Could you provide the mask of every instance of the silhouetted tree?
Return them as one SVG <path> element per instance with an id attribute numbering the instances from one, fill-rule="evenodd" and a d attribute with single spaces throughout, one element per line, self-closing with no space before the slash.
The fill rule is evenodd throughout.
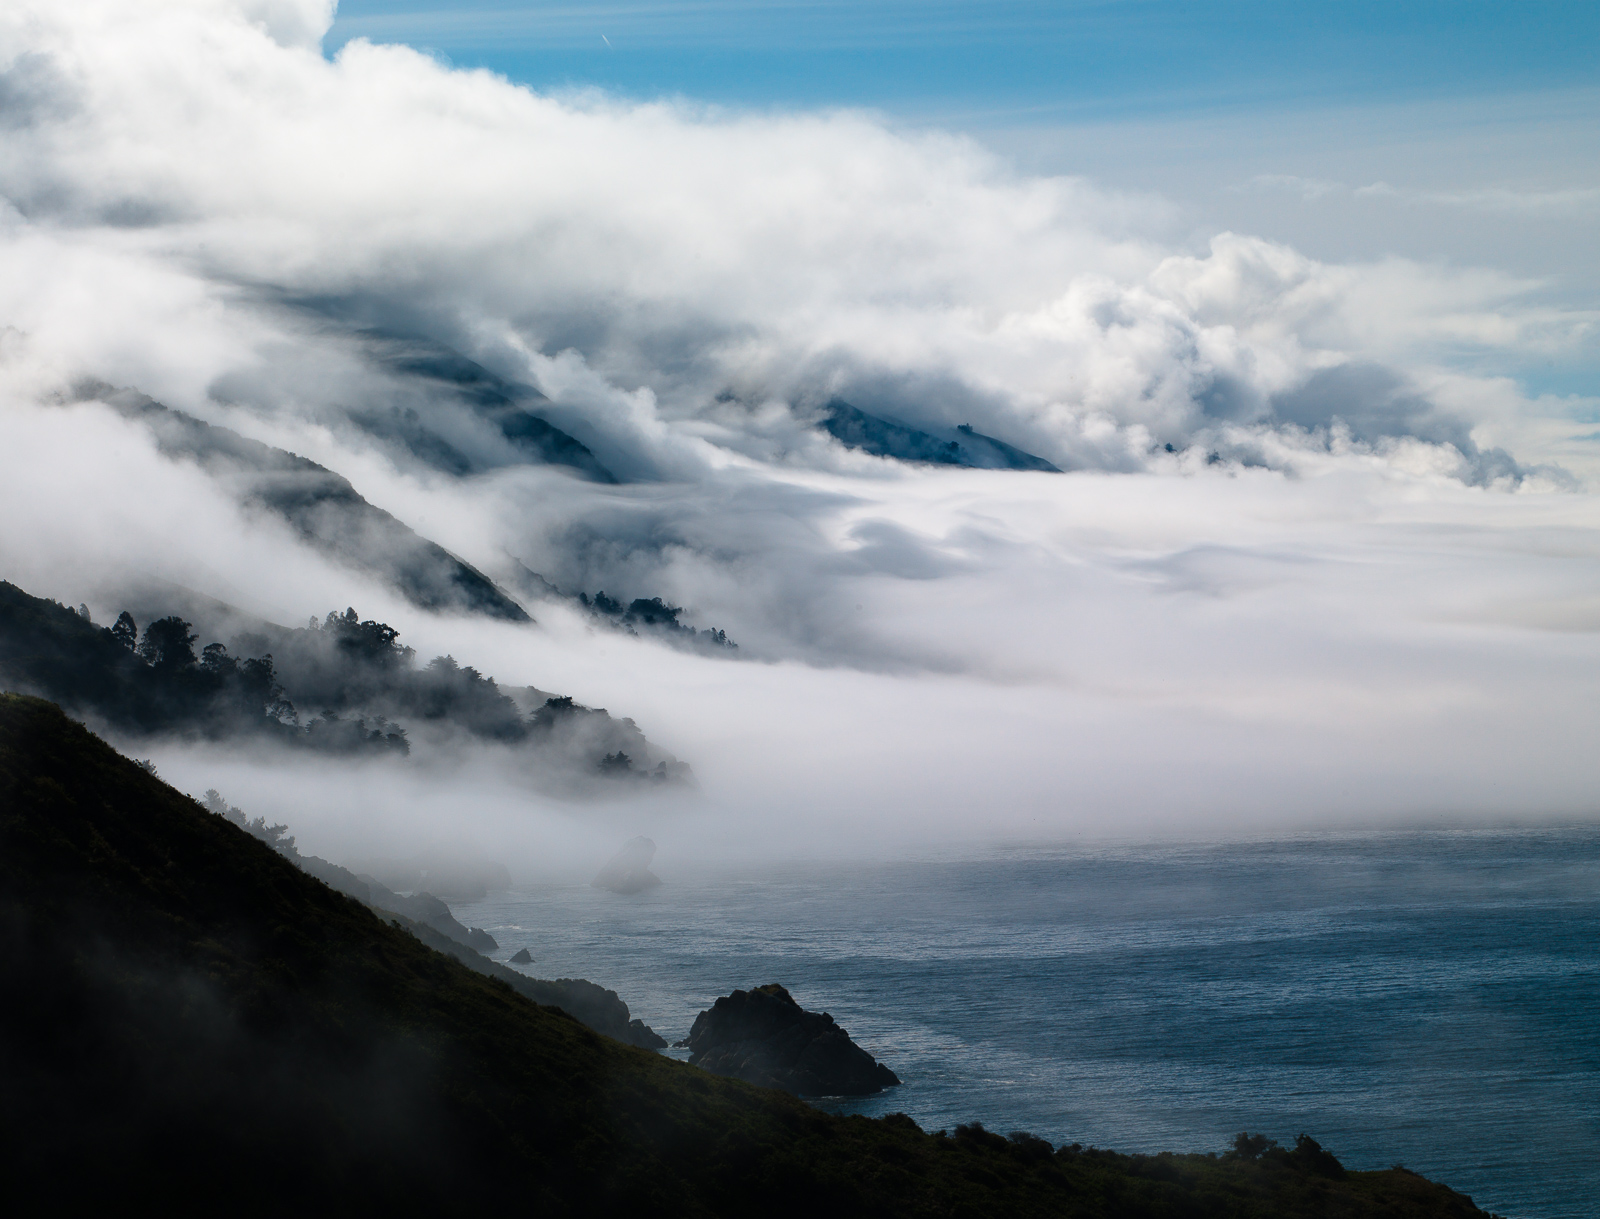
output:
<path id="1" fill-rule="evenodd" d="M 696 630 L 695 626 L 679 621 L 684 608 L 670 605 L 660 597 L 636 598 L 625 606 L 618 600 L 609 596 L 602 590 L 591 599 L 586 593 L 579 593 L 579 602 L 597 615 L 602 615 L 631 634 L 637 634 L 639 629 L 647 629 L 680 644 L 691 644 L 737 650 L 737 644 L 727 638 L 726 633 L 719 629 Z"/>
<path id="2" fill-rule="evenodd" d="M 247 659 L 237 666 L 237 677 L 245 702 L 253 709 L 262 709 L 270 717 L 286 723 L 295 723 L 298 718 L 294 704 L 287 699 L 277 678 L 271 653 L 255 658 Z"/>
<path id="3" fill-rule="evenodd" d="M 208 789 L 201 803 L 207 810 L 230 821 L 281 853 L 292 858 L 299 858 L 294 837 L 287 834 L 287 824 L 269 825 L 263 816 L 250 820 L 241 808 L 229 805 L 216 789 Z"/>
<path id="4" fill-rule="evenodd" d="M 350 607 L 342 615 L 334 611 L 329 613 L 323 624 L 322 629 L 333 634 L 340 650 L 359 662 L 382 667 L 392 667 L 409 663 L 414 654 L 413 648 L 397 644 L 398 629 L 381 622 L 360 619 L 354 608 Z"/>
<path id="5" fill-rule="evenodd" d="M 199 665 L 204 671 L 221 676 L 225 676 L 237 672 L 238 662 L 229 655 L 226 647 L 220 643 L 214 642 L 203 647 Z"/>
<path id="6" fill-rule="evenodd" d="M 325 709 L 320 717 L 312 719 L 306 726 L 306 741 L 314 749 L 330 753 L 393 752 L 408 755 L 410 748 L 405 730 L 380 716 L 343 718 L 333 709 Z"/>
<path id="7" fill-rule="evenodd" d="M 599 770 L 603 773 L 609 775 L 622 775 L 632 772 L 632 759 L 625 753 L 619 751 L 612 754 L 605 755 L 599 764 Z"/>
<path id="8" fill-rule="evenodd" d="M 87 623 L 92 623 L 92 618 L 91 613 L 86 604 L 80 603 L 76 613 Z"/>
<path id="9" fill-rule="evenodd" d="M 125 610 L 120 613 L 115 623 L 110 629 L 112 636 L 130 650 L 135 650 L 138 637 L 138 630 L 137 625 L 130 613 Z"/>
<path id="10" fill-rule="evenodd" d="M 190 633 L 191 624 L 174 615 L 157 620 L 147 626 L 138 646 L 138 654 L 154 667 L 165 669 L 176 669 L 195 665 L 196 657 L 192 645 L 198 637 Z"/>
<path id="11" fill-rule="evenodd" d="M 1240 1132 L 1235 1138 L 1232 1154 L 1237 1158 L 1247 1160 L 1259 1159 L 1264 1153 L 1280 1147 L 1276 1141 L 1264 1135 L 1251 1135 L 1247 1132 Z"/>
<path id="12" fill-rule="evenodd" d="M 1286 1160 L 1300 1170 L 1335 1180 L 1342 1178 L 1346 1171 L 1338 1159 L 1324 1148 L 1314 1139 L 1303 1133 L 1297 1137 L 1294 1149 L 1286 1155 Z"/>

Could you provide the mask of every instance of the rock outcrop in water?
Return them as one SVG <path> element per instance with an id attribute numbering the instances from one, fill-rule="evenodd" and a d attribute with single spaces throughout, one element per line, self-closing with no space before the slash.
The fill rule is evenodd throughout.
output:
<path id="1" fill-rule="evenodd" d="M 691 1063 L 718 1074 L 733 1076 L 755 1084 L 780 1088 L 802 1096 L 872 1095 L 901 1082 L 895 1074 L 852 1041 L 847 1032 L 826 1013 L 806 1012 L 780 984 L 770 984 L 748 991 L 738 990 L 717 1000 L 712 1008 L 699 1014 L 686 1041 L 677 1044 L 691 1048 Z"/>
<path id="2" fill-rule="evenodd" d="M 618 894 L 633 894 L 658 886 L 663 882 L 648 869 L 657 847 L 651 839 L 640 836 L 632 839 L 612 858 L 591 883 L 595 887 L 605 889 Z"/>
<path id="3" fill-rule="evenodd" d="M 525 947 L 509 958 L 512 964 L 530 964 L 534 963 L 534 959 Z"/>

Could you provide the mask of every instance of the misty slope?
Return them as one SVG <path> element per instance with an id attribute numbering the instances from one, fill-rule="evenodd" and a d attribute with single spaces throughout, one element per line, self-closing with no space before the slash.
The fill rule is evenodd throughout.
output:
<path id="1" fill-rule="evenodd" d="M 835 399 L 827 404 L 822 423 L 824 430 L 845 445 L 874 455 L 903 461 L 974 468 L 1042 471 L 1060 473 L 1060 469 L 1049 461 L 974 430 L 968 423 L 955 428 L 960 439 L 946 438 L 869 414 L 841 400 Z"/>
<path id="2" fill-rule="evenodd" d="M 506 442 L 515 458 L 531 463 L 565 466 L 601 484 L 618 481 L 585 445 L 528 408 L 550 403 L 547 397 L 532 386 L 507 381 L 445 345 L 421 338 L 378 338 L 373 344 L 378 363 L 429 391 L 429 416 L 397 408 L 352 412 L 352 419 L 374 435 L 396 440 L 429 464 L 460 476 L 488 465 L 484 456 L 472 457 L 453 445 L 434 420 L 447 401 L 492 426 Z"/>
<path id="3" fill-rule="evenodd" d="M 0 686 L 41 694 L 135 737 L 168 734 L 217 740 L 252 740 L 332 754 L 409 754 L 413 747 L 464 740 L 518 749 L 535 776 L 571 781 L 597 778 L 667 780 L 687 778 L 688 767 L 651 746 L 634 722 L 561 696 L 545 696 L 529 716 L 492 679 L 443 655 L 418 669 L 413 650 L 399 643 L 395 628 L 360 618 L 352 608 L 306 628 L 291 629 L 249 618 L 222 604 L 194 597 L 181 610 L 198 606 L 217 618 L 214 627 L 232 626 L 231 646 L 212 641 L 196 656 L 190 622 L 173 614 L 148 622 L 135 650 L 137 623 L 126 612 L 113 630 L 96 626 L 68 608 L 0 581 Z M 318 712 L 302 717 L 296 705 Z"/>
<path id="4" fill-rule="evenodd" d="M 375 574 L 420 608 L 465 610 L 517 622 L 530 621 L 525 611 L 481 573 L 364 499 L 344 477 L 310 460 L 242 436 L 230 429 L 210 425 L 135 392 L 92 383 L 79 389 L 80 397 L 96 397 L 149 428 L 165 456 L 194 461 L 244 504 L 282 517 L 309 543 L 352 567 Z"/>
<path id="5" fill-rule="evenodd" d="M 63 605 L 32 596 L 8 582 L 0 581 L 0 687 L 40 692 L 70 708 L 126 731 L 143 734 L 190 730 L 215 736 L 262 735 L 287 739 L 293 729 L 270 713 L 277 681 L 269 663 L 226 676 L 204 671 L 197 665 L 152 665 L 108 629 L 94 625 Z"/>
<path id="6" fill-rule="evenodd" d="M 202 807 L 238 826 L 329 887 L 375 911 L 381 917 L 399 924 L 428 946 L 455 958 L 474 972 L 499 979 L 530 1000 L 565 1011 L 598 1032 L 645 1049 L 664 1048 L 668 1043 L 640 1020 L 632 1017 L 626 1003 L 613 991 L 581 978 L 548 980 L 530 977 L 481 954 L 498 948 L 492 936 L 479 928 L 468 928 L 455 919 L 446 902 L 424 890 L 403 897 L 371 875 L 359 874 L 323 858 L 304 855 L 296 848 L 294 837 L 285 835 L 286 825 L 268 825 L 264 818 L 249 819 L 243 810 L 231 806 L 213 789 L 205 794 Z"/>
<path id="7" fill-rule="evenodd" d="M 1469 1200 L 1402 1170 L 1346 1174 L 1321 1153 L 1270 1151 L 1263 1141 L 1232 1157 L 1125 1157 L 960 1127 L 954 1137 L 924 1135 L 902 1115 L 874 1121 L 825 1115 L 782 1093 L 752 1087 L 622 1045 L 469 970 L 298 869 L 233 824 L 172 790 L 41 700 L 0 696 L 0 969 L 21 1001 L 0 1005 L 0 1072 L 7 1081 L 0 1118 L 0 1159 L 16 1213 L 158 1200 L 164 1210 L 200 1205 L 246 1214 L 402 1206 L 406 1212 L 512 1204 L 554 1214 L 728 1215 L 732 1214 L 1174 1216 L 1476 1216 Z"/>

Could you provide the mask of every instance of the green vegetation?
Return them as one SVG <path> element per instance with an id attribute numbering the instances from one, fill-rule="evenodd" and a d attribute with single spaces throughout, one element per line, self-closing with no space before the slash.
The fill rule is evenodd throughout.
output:
<path id="1" fill-rule="evenodd" d="M 0 1006 L 0 1155 L 11 1213 L 71 1213 L 95 1204 L 234 1214 L 462 1210 L 509 1203 L 534 1214 L 1217 1217 L 1481 1216 L 1466 1198 L 1405 1171 L 1347 1172 L 1307 1139 L 1290 1152 L 1246 1135 L 1228 1155 L 1125 1156 L 959 1126 L 952 1136 L 925 1134 L 903 1115 L 875 1121 L 826 1115 L 785 1094 L 724 1078 L 613 1041 L 438 952 L 302 871 L 237 825 L 173 790 L 44 701 L 0 695 L 0 970 L 12 999 Z"/>

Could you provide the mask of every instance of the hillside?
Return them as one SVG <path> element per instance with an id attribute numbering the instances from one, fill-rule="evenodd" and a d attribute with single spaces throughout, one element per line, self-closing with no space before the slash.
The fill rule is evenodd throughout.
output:
<path id="1" fill-rule="evenodd" d="M 194 624 L 174 614 L 146 622 L 142 638 L 136 621 L 125 611 L 111 629 L 95 626 L 82 614 L 0 580 L 0 687 L 37 693 L 132 738 L 166 734 L 224 740 L 242 738 L 331 754 L 410 754 L 413 744 L 462 739 L 515 748 L 527 763 L 530 779 L 575 785 L 623 781 L 662 782 L 686 779 L 689 767 L 651 745 L 633 721 L 547 693 L 528 716 L 492 679 L 443 655 L 418 668 L 413 650 L 399 643 L 399 632 L 385 623 L 361 619 L 352 608 L 300 629 L 259 622 L 230 640 L 238 656 L 214 638 L 196 654 Z M 217 601 L 222 620 L 242 621 L 245 616 Z M 321 710 L 302 719 L 295 706 Z"/>
<path id="2" fill-rule="evenodd" d="M 169 458 L 194 462 L 247 507 L 281 517 L 307 542 L 345 564 L 379 578 L 422 609 L 467 611 L 513 622 L 529 622 L 528 614 L 481 572 L 362 497 L 345 477 L 302 456 L 258 442 L 227 428 L 212 425 L 131 390 L 118 390 L 95 381 L 79 386 L 78 397 L 100 399 L 130 419 L 148 426 L 160 451 Z"/>
<path id="3" fill-rule="evenodd" d="M 440 953 L 299 869 L 239 827 L 168 787 L 40 699 L 0 694 L 0 967 L 13 1000 L 0 1005 L 0 1156 L 13 1213 L 72 1212 L 93 1203 L 246 1213 L 464 1210 L 507 1203 L 541 1214 L 1002 1216 L 1479 1216 L 1468 1200 L 1403 1170 L 1350 1174 L 1309 1145 L 1288 1152 L 1245 1141 L 1231 1155 L 1129 1157 L 970 1128 L 930 1136 L 899 1115 L 878 1121 L 830 1116 L 782 1093 L 742 1084 L 611 1040 Z"/>

